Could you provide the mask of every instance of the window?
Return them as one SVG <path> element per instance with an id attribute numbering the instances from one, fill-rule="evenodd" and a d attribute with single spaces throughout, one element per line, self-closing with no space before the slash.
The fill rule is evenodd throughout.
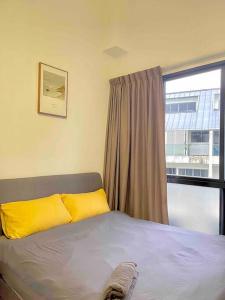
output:
<path id="1" fill-rule="evenodd" d="M 219 149 L 220 149 L 219 145 L 220 139 L 220 135 L 218 130 L 214 130 L 213 133 L 213 156 L 219 156 Z"/>
<path id="2" fill-rule="evenodd" d="M 208 177 L 208 170 L 206 169 L 193 169 L 179 168 L 178 171 L 178 175 L 185 176 L 204 177 Z"/>
<path id="3" fill-rule="evenodd" d="M 166 141 L 166 155 L 177 156 L 181 155 L 181 156 L 185 155 L 185 131 L 180 130 L 178 131 L 170 131 L 166 132 L 166 137 L 165 135 Z"/>
<path id="4" fill-rule="evenodd" d="M 213 103 L 213 109 L 215 110 L 219 110 L 220 104 L 220 94 L 214 94 Z"/>
<path id="5" fill-rule="evenodd" d="M 190 143 L 208 143 L 209 141 L 209 131 L 190 131 Z"/>
<path id="6" fill-rule="evenodd" d="M 209 131 L 188 131 L 189 135 L 189 142 L 187 147 L 188 147 L 187 151 L 187 155 L 191 157 L 192 156 L 209 156 L 210 147 L 209 144 Z"/>
<path id="7" fill-rule="evenodd" d="M 213 144 L 218 145 L 219 145 L 219 130 L 214 130 L 213 133 Z"/>
<path id="8" fill-rule="evenodd" d="M 165 136 L 168 194 L 169 220 L 171 224 L 197 230 L 208 232 L 225 234 L 225 220 L 223 216 L 225 215 L 225 170 L 224 148 L 225 106 L 225 93 L 221 94 L 221 82 L 223 90 L 225 83 L 225 61 L 223 62 L 166 75 L 164 76 L 165 90 L 165 104 L 166 108 L 165 119 Z M 193 112 L 188 115 L 187 112 Z"/>
<path id="9" fill-rule="evenodd" d="M 220 196 L 220 192 L 218 188 L 213 188 L 200 186 L 196 186 L 181 184 L 168 183 L 167 188 L 167 195 L 168 207 L 169 219 L 170 225 L 182 227 L 192 230 L 204 232 L 214 234 L 219 234 L 219 218 Z"/>
<path id="10" fill-rule="evenodd" d="M 196 112 L 196 102 L 187 102 L 185 103 L 174 103 L 166 104 L 166 113 L 183 113 Z"/>
<path id="11" fill-rule="evenodd" d="M 219 155 L 219 144 L 218 144 L 220 132 L 220 110 L 214 111 L 212 105 L 215 94 L 220 94 L 221 72 L 220 68 L 212 71 L 200 72 L 196 75 L 184 76 L 180 78 L 171 79 L 165 82 L 165 89 L 166 93 L 165 97 L 166 105 L 166 132 L 165 136 L 166 160 L 168 168 L 187 169 L 187 170 L 183 176 L 196 177 L 212 178 L 219 179 L 219 166 L 220 162 Z M 182 112 L 196 110 L 196 112 L 188 115 Z M 195 171 L 195 173 L 188 169 L 208 170 L 204 172 Z M 183 175 L 178 171 L 176 176 Z M 176 116 L 174 116 L 173 112 L 176 112 Z"/>
<path id="12" fill-rule="evenodd" d="M 202 177 L 207 177 L 208 175 L 208 171 L 206 170 L 197 169 L 193 169 L 193 175 L 191 176 Z M 204 175 L 207 174 L 207 176 L 202 176 L 203 173 Z M 201 173 L 202 170 L 202 175 Z"/>
<path id="13" fill-rule="evenodd" d="M 179 111 L 178 104 L 174 103 L 176 104 L 170 104 L 170 112 L 173 113 L 177 113 Z"/>
<path id="14" fill-rule="evenodd" d="M 166 170 L 167 174 L 174 175 L 176 175 L 176 168 L 167 168 Z"/>

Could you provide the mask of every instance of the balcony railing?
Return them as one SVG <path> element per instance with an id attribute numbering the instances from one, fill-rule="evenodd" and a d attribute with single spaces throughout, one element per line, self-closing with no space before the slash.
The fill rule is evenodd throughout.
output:
<path id="1" fill-rule="evenodd" d="M 185 145 L 187 144 L 166 144 L 166 155 L 169 156 L 209 156 L 209 144 L 207 143 L 192 143 L 192 144 Z M 213 154 L 214 156 L 218 156 L 219 154 L 219 149 L 217 146 L 219 145 L 214 145 L 213 148 Z"/>
<path id="2" fill-rule="evenodd" d="M 188 151 L 187 155 L 190 156 L 208 156 L 209 154 L 209 144 L 205 143 L 204 144 L 202 143 L 193 143 L 188 145 Z"/>
<path id="3" fill-rule="evenodd" d="M 166 155 L 169 156 L 185 156 L 186 154 L 186 145 L 184 144 L 166 144 Z"/>

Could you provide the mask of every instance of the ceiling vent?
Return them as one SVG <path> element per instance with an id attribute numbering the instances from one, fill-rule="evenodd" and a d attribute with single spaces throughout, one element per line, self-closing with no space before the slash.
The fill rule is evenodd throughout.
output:
<path id="1" fill-rule="evenodd" d="M 127 51 L 119 47 L 115 46 L 110 48 L 109 48 L 103 51 L 106 54 L 114 58 L 118 58 L 127 54 Z"/>

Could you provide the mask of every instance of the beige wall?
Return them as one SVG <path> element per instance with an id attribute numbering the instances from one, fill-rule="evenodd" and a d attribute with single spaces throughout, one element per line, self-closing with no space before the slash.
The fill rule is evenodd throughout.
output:
<path id="1" fill-rule="evenodd" d="M 128 54 L 118 59 L 114 59 L 114 63 L 110 67 L 109 76 L 112 77 L 152 67 L 158 65 L 165 67 L 191 61 L 197 58 L 213 55 L 224 51 L 224 59 L 225 57 L 225 20 L 224 16 L 225 10 L 225 0 L 169 0 L 114 0 L 109 2 L 109 9 L 111 13 L 111 18 L 109 18 L 110 34 L 111 39 L 108 39 L 106 46 L 108 48 L 116 45 L 128 51 Z"/>
<path id="2" fill-rule="evenodd" d="M 108 96 L 108 79 L 117 76 L 159 65 L 163 67 L 181 63 L 196 58 L 220 52 L 225 50 L 225 0 L 170 0 L 56 0 L 0 0 L 0 108 L 0 178 L 6 178 L 93 171 L 102 171 Z M 68 116 L 66 120 L 37 114 L 37 70 L 39 61 L 67 70 L 69 74 L 69 91 Z M 128 51 L 127 55 L 116 59 L 103 54 L 103 50 L 113 46 L 118 46 Z"/>
<path id="3" fill-rule="evenodd" d="M 79 172 L 98 171 L 102 172 L 108 92 L 108 83 L 104 74 L 104 64 L 107 58 L 102 52 L 103 40 L 105 29 L 102 8 L 102 1 L 94 0 L 44 0 L 39 1 L 21 0 L 0 0 L 0 102 L 0 178 L 24 177 L 51 174 L 59 174 Z M 37 114 L 37 87 L 38 65 L 39 61 L 67 70 L 69 75 L 68 119 L 49 117 Z"/>

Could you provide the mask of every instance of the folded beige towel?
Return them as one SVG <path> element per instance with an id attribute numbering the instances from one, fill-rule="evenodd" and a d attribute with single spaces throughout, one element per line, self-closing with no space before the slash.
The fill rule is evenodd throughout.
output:
<path id="1" fill-rule="evenodd" d="M 113 272 L 111 276 L 106 285 L 106 286 L 105 290 L 103 294 L 103 300 L 120 299 L 124 299 L 131 292 L 130 290 L 134 287 L 137 277 L 137 273 L 136 269 L 137 265 L 133 262 L 124 262 L 119 264 Z"/>

